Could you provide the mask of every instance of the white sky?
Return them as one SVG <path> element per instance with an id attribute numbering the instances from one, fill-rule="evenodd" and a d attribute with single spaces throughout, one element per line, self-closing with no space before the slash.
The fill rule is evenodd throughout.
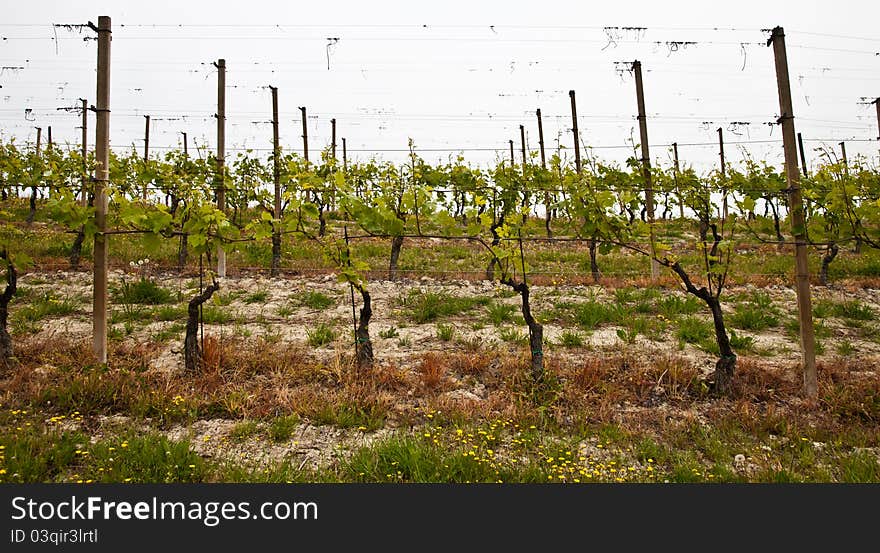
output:
<path id="1" fill-rule="evenodd" d="M 464 147 L 467 160 L 484 163 L 508 157 L 508 139 L 514 139 L 519 161 L 519 124 L 525 124 L 529 147 L 537 149 L 536 108 L 542 108 L 548 157 L 559 139 L 571 152 L 569 89 L 576 90 L 581 138 L 603 159 L 621 161 L 627 156 L 630 137 L 638 141 L 634 80 L 615 71 L 615 62 L 639 59 L 643 65 L 652 159 L 669 163 L 668 143 L 715 143 L 719 126 L 725 128 L 726 142 L 776 140 L 780 129 L 766 125 L 779 115 L 772 50 L 763 45 L 768 35 L 759 29 L 782 25 L 786 31 L 797 127 L 810 149 L 847 140 L 847 154 L 878 155 L 876 110 L 859 100 L 880 95 L 880 36 L 876 32 L 880 3 L 799 1 L 675 2 L 496 1 L 394 2 L 138 1 L 6 1 L 0 28 L 0 134 L 21 141 L 35 140 L 35 126 L 52 127 L 54 142 L 79 144 L 79 116 L 56 108 L 75 106 L 81 96 L 94 103 L 96 43 L 93 32 L 56 29 L 51 25 L 96 22 L 99 15 L 112 16 L 111 146 L 143 150 L 144 114 L 151 114 L 151 152 L 158 154 L 180 144 L 182 130 L 206 148 L 215 148 L 216 73 L 210 62 L 227 59 L 227 149 L 231 158 L 237 147 L 271 148 L 271 85 L 278 87 L 282 147 L 301 149 L 300 106 L 308 106 L 311 159 L 330 139 L 330 118 L 337 118 L 338 138 L 346 137 L 350 158 L 402 159 L 404 151 L 411 136 L 427 161 L 446 159 Z M 703 172 L 717 162 L 717 145 L 680 146 L 680 158 Z M 745 145 L 754 156 L 779 164 L 782 156 L 781 142 Z M 608 27 L 647 27 L 645 32 L 606 33 Z M 673 53 L 666 44 L 670 41 L 698 42 Z M 725 147 L 729 162 L 742 159 L 737 145 Z M 330 50 L 328 71 L 328 36 L 340 39 Z"/>

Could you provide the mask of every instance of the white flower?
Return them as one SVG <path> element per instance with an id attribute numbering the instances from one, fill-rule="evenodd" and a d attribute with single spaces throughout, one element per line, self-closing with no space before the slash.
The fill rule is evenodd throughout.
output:
<path id="1" fill-rule="evenodd" d="M 136 265 L 134 261 L 130 261 L 129 265 L 132 267 L 135 267 Z"/>
<path id="2" fill-rule="evenodd" d="M 146 264 L 147 264 L 151 261 L 147 258 L 146 258 L 143 260 L 145 265 Z"/>

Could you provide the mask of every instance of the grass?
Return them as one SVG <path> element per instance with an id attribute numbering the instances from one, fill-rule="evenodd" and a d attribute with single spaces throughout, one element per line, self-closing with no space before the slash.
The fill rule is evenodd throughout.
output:
<path id="1" fill-rule="evenodd" d="M 307 343 L 312 347 L 321 347 L 334 341 L 337 336 L 336 330 L 331 326 L 323 322 L 322 322 L 307 331 Z"/>
<path id="2" fill-rule="evenodd" d="M 575 331 L 569 330 L 564 330 L 560 336 L 559 341 L 559 345 L 566 348 L 578 348 L 584 346 L 584 340 L 581 334 Z"/>
<path id="3" fill-rule="evenodd" d="M 264 290 L 260 290 L 245 296 L 243 301 L 248 304 L 260 303 L 264 303 L 268 300 L 269 296 L 268 291 Z"/>
<path id="4" fill-rule="evenodd" d="M 625 310 L 620 306 L 612 304 L 601 303 L 597 301 L 592 300 L 574 305 L 574 320 L 580 327 L 586 330 L 592 330 L 603 324 L 611 324 L 619 322 L 624 318 Z"/>
<path id="5" fill-rule="evenodd" d="M 517 308 L 513 305 L 494 302 L 488 305 L 488 318 L 491 323 L 496 326 L 500 326 L 503 324 L 511 322 L 514 314 Z"/>
<path id="6" fill-rule="evenodd" d="M 77 308 L 77 304 L 70 298 L 58 298 L 47 292 L 16 310 L 13 320 L 18 322 L 31 323 L 37 322 L 50 317 L 59 317 L 69 315 L 75 312 Z"/>
<path id="7" fill-rule="evenodd" d="M 398 300 L 399 305 L 404 308 L 407 318 L 418 324 L 433 322 L 441 318 L 458 315 L 479 306 L 488 305 L 491 300 L 487 298 L 460 297 L 442 292 L 412 290 L 408 295 Z"/>
<path id="8" fill-rule="evenodd" d="M 295 299 L 302 305 L 314 310 L 324 310 L 332 306 L 336 305 L 337 300 L 321 292 L 313 291 L 305 291 L 295 296 Z"/>
<path id="9" fill-rule="evenodd" d="M 273 418 L 267 427 L 267 433 L 270 439 L 275 442 L 282 442 L 290 439 L 300 422 L 299 415 L 290 415 Z"/>
<path id="10" fill-rule="evenodd" d="M 678 328 L 676 332 L 676 336 L 680 343 L 700 344 L 706 342 L 713 336 L 714 332 L 711 326 L 708 322 L 696 317 L 683 317 L 678 322 Z"/>
<path id="11" fill-rule="evenodd" d="M 727 317 L 731 325 L 736 328 L 753 331 L 762 331 L 775 326 L 779 325 L 779 320 L 776 314 L 767 308 L 754 304 L 738 304 L 734 312 Z"/>
<path id="12" fill-rule="evenodd" d="M 528 336 L 516 328 L 511 326 L 503 327 L 498 330 L 498 335 L 501 340 L 505 342 L 519 344 L 523 344 L 528 342 Z"/>
<path id="13" fill-rule="evenodd" d="M 119 303 L 145 305 L 156 305 L 173 302 L 174 298 L 174 294 L 169 290 L 162 287 L 152 280 L 144 278 L 131 282 L 123 280 L 120 286 L 113 289 L 112 297 L 115 303 Z"/>
<path id="14" fill-rule="evenodd" d="M 437 334 L 438 339 L 444 342 L 448 342 L 452 340 L 456 330 L 455 326 L 451 324 L 438 323 L 436 328 Z"/>
<path id="15" fill-rule="evenodd" d="M 832 314 L 838 317 L 855 321 L 865 321 L 874 320 L 876 315 L 873 309 L 869 306 L 857 300 L 851 300 L 834 304 L 832 310 Z"/>
<path id="16" fill-rule="evenodd" d="M 394 338 L 399 336 L 399 332 L 397 328 L 393 325 L 389 327 L 380 331 L 379 336 L 386 339 Z"/>

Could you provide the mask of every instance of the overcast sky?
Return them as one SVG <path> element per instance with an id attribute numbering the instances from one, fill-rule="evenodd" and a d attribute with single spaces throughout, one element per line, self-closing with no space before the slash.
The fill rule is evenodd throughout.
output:
<path id="1" fill-rule="evenodd" d="M 640 60 L 643 65 L 652 159 L 668 164 L 670 143 L 678 141 L 682 160 L 703 171 L 717 163 L 717 127 L 724 127 L 728 160 L 742 159 L 741 147 L 776 164 L 782 160 L 781 142 L 779 128 L 769 124 L 779 115 L 772 53 L 763 30 L 780 24 L 786 31 L 797 127 L 811 150 L 847 140 L 847 154 L 878 157 L 876 110 L 863 101 L 880 95 L 880 36 L 876 32 L 880 3 L 800 1 L 675 2 L 493 1 L 398 2 L 132 1 L 69 2 L 35 0 L 6 4 L 0 26 L 0 131 L 5 140 L 34 141 L 37 127 L 52 127 L 54 142 L 79 144 L 79 115 L 58 108 L 77 106 L 79 97 L 94 102 L 96 44 L 93 32 L 63 29 L 52 25 L 97 22 L 98 15 L 112 16 L 111 147 L 143 150 L 144 114 L 151 114 L 151 151 L 157 155 L 180 144 L 182 130 L 189 134 L 191 151 L 215 149 L 216 58 L 227 59 L 227 149 L 254 148 L 265 154 L 271 147 L 271 98 L 267 85 L 279 87 L 281 145 L 301 151 L 300 106 L 307 106 L 311 156 L 330 141 L 330 118 L 337 118 L 339 142 L 346 136 L 350 159 L 401 159 L 410 136 L 423 157 L 432 162 L 462 153 L 468 160 L 481 164 L 508 157 L 508 140 L 514 139 L 519 160 L 519 124 L 525 124 L 529 149 L 538 149 L 535 108 L 543 109 L 546 149 L 571 148 L 569 89 L 576 90 L 581 140 L 603 159 L 621 161 L 631 153 L 630 140 L 638 141 L 634 79 L 614 62 Z M 646 30 L 610 30 L 605 27 L 642 27 Z"/>

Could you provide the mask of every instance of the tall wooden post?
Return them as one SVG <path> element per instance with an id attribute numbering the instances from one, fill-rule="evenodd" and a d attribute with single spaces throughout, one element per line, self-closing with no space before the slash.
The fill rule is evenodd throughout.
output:
<path id="1" fill-rule="evenodd" d="M 307 114 L 307 110 L 305 106 L 299 108 L 301 112 L 302 128 L 303 152 L 304 159 L 307 163 L 309 160 L 308 135 Z"/>
<path id="2" fill-rule="evenodd" d="M 536 112 L 538 128 L 539 142 L 540 155 L 542 168 L 546 168 L 546 163 L 544 143 L 544 139 L 542 119 L 541 109 L 539 107 Z"/>
<path id="3" fill-rule="evenodd" d="M 106 188 L 109 181 L 110 97 L 110 68 L 111 20 L 110 16 L 99 16 L 97 30 L 98 37 L 96 104 L 96 142 L 95 147 L 96 161 L 94 195 L 96 233 L 94 237 L 93 258 L 93 349 L 99 363 L 107 364 L 107 329 L 108 239 L 106 235 L 106 218 L 108 203 Z"/>
<path id="4" fill-rule="evenodd" d="M 641 65 L 640 61 L 636 60 L 632 65 L 635 76 L 637 98 L 638 118 L 640 129 L 640 136 L 643 174 L 645 182 L 645 199 L 646 217 L 649 229 L 652 256 L 654 252 L 654 200 L 650 160 L 646 114 Z M 651 267 L 651 278 L 655 279 L 659 273 L 659 263 L 652 258 Z"/>
<path id="5" fill-rule="evenodd" d="M 782 130 L 792 229 L 795 242 L 796 280 L 796 291 L 799 315 L 800 335 L 803 358 L 804 391 L 807 397 L 814 399 L 818 397 L 818 389 L 815 352 L 815 340 L 811 304 L 811 295 L 807 254 L 806 229 L 798 167 L 794 120 L 787 59 L 783 27 L 775 27 L 767 46 L 772 44 L 774 51 L 779 101 L 780 119 Z"/>
<path id="6" fill-rule="evenodd" d="M 511 168 L 515 167 L 514 146 L 513 139 L 509 140 L 509 146 L 510 160 Z"/>
<path id="7" fill-rule="evenodd" d="M 343 170 L 347 172 L 347 145 L 346 138 L 342 136 L 342 143 L 343 165 Z"/>
<path id="8" fill-rule="evenodd" d="M 279 140 L 278 87 L 270 86 L 272 98 L 272 107 L 273 117 L 272 121 L 273 137 L 273 171 L 274 193 L 272 249 L 272 262 L 270 272 L 271 276 L 276 276 L 280 267 L 281 245 L 280 224 L 282 203 L 281 198 L 280 161 L 280 157 L 281 153 Z"/>
<path id="9" fill-rule="evenodd" d="M 581 172 L 581 166 L 580 145 L 576 107 L 576 99 L 574 90 L 570 90 L 569 93 L 571 106 L 572 128 L 574 144 L 575 158 L 576 170 L 579 175 Z"/>
<path id="10" fill-rule="evenodd" d="M 216 66 L 218 70 L 217 123 L 217 169 L 215 178 L 216 196 L 218 210 L 225 212 L 226 208 L 225 173 L 225 129 L 226 117 L 225 113 L 226 65 L 225 59 L 218 59 Z M 225 278 L 227 273 L 226 252 L 222 247 L 218 245 L 217 256 L 217 273 L 220 278 Z"/>
<path id="11" fill-rule="evenodd" d="M 82 167 L 81 184 L 81 196 L 80 200 L 83 207 L 88 207 L 88 190 L 87 175 L 88 167 L 87 156 L 88 152 L 87 141 L 87 136 L 88 108 L 86 99 L 80 99 L 81 103 L 82 118 L 81 129 L 82 133 L 81 144 Z"/>
<path id="12" fill-rule="evenodd" d="M 39 155 L 41 151 L 42 132 L 42 128 L 40 127 L 35 127 L 37 131 L 36 141 L 35 146 L 35 152 Z"/>
<path id="13" fill-rule="evenodd" d="M 188 159 L 188 137 L 186 132 L 181 132 L 183 139 L 183 144 L 184 154 Z"/>
<path id="14" fill-rule="evenodd" d="M 717 130 L 719 139 L 720 174 L 721 175 L 722 195 L 722 222 L 727 222 L 729 212 L 728 203 L 728 198 L 726 182 L 726 167 L 724 151 L 723 130 L 720 126 Z"/>
<path id="15" fill-rule="evenodd" d="M 150 115 L 145 115 L 144 148 L 144 163 L 145 167 L 148 167 L 149 155 L 150 123 Z M 145 182 L 143 187 L 142 194 L 142 198 L 145 202 L 148 197 L 148 184 L 150 183 Z"/>
<path id="16" fill-rule="evenodd" d="M 680 174 L 680 165 L 678 151 L 678 145 L 676 141 L 673 145 L 674 169 L 674 175 L 676 183 L 676 189 L 679 199 L 680 218 L 684 219 L 685 215 L 684 210 L 684 202 L 682 201 L 681 192 L 678 181 Z"/>
<path id="17" fill-rule="evenodd" d="M 521 146 L 522 164 L 524 171 L 527 165 L 527 159 L 525 138 L 524 124 L 519 126 L 521 138 Z"/>
<path id="18" fill-rule="evenodd" d="M 336 119 L 332 117 L 331 122 L 331 150 L 332 158 L 335 162 L 336 158 L 336 149 L 337 145 L 336 128 Z"/>
<path id="19" fill-rule="evenodd" d="M 880 140 L 880 96 L 873 101 L 873 103 L 875 106 L 876 110 L 878 127 L 878 140 Z"/>
<path id="20" fill-rule="evenodd" d="M 802 134 L 798 131 L 797 138 L 798 146 L 800 157 L 802 171 L 804 177 L 808 177 L 807 163 L 805 155 L 805 151 L 803 143 Z"/>
<path id="21" fill-rule="evenodd" d="M 848 173 L 848 162 L 845 145 L 845 142 L 839 142 L 839 145 L 841 149 L 841 160 L 844 166 L 844 170 Z"/>
<path id="22" fill-rule="evenodd" d="M 51 150 L 53 146 L 52 133 L 52 129 L 51 125 L 49 125 L 47 131 L 47 150 Z"/>

